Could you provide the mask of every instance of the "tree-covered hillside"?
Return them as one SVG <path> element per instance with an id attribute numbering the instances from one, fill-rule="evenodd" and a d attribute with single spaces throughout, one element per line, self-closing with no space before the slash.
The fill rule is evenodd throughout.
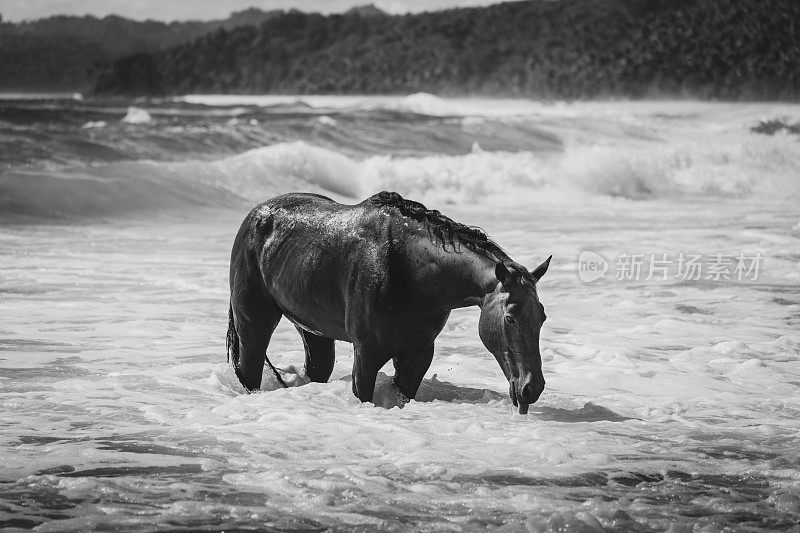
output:
<path id="1" fill-rule="evenodd" d="M 97 74 L 107 68 L 110 62 L 120 57 L 139 52 L 152 52 L 190 41 L 219 28 L 231 29 L 246 25 L 257 25 L 277 13 L 251 9 L 233 14 L 227 19 L 214 21 L 196 21 L 165 23 L 150 20 L 142 22 L 111 16 L 100 19 L 93 17 L 56 16 L 34 21 L 15 23 L 0 23 L 0 90 L 37 91 L 77 91 L 90 90 L 96 81 Z"/>
<path id="2" fill-rule="evenodd" d="M 120 59 L 97 81 L 98 93 L 136 94 L 215 93 L 398 93 L 425 91 L 447 94 L 476 94 L 563 98 L 671 96 L 736 99 L 798 99 L 800 95 L 800 0 L 536 0 L 473 8 L 399 16 L 355 12 L 329 16 L 288 11 L 257 26 L 215 31 L 188 44 L 153 53 L 142 53 Z"/>

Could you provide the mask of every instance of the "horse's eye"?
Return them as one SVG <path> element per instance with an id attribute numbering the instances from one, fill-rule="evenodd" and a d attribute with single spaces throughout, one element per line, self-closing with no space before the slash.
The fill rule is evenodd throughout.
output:
<path id="1" fill-rule="evenodd" d="M 516 321 L 513 317 L 509 315 L 505 315 L 505 321 L 509 324 L 516 327 L 517 326 L 517 322 Z"/>

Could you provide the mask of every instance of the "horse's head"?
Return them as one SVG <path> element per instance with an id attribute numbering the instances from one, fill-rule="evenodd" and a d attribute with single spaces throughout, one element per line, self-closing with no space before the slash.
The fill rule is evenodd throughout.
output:
<path id="1" fill-rule="evenodd" d="M 509 395 L 521 414 L 527 413 L 529 404 L 535 403 L 546 386 L 542 372 L 539 345 L 540 330 L 546 318 L 543 306 L 539 301 L 535 284 L 547 271 L 552 255 L 532 272 L 516 262 L 501 262 L 496 265 L 495 274 L 499 282 L 495 290 L 484 298 L 479 324 L 479 335 L 485 346 L 496 358 L 510 384 Z"/>

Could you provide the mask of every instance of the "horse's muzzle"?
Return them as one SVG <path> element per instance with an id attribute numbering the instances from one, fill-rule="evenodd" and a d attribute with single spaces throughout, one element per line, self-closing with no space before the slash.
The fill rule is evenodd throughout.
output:
<path id="1" fill-rule="evenodd" d="M 545 382 L 543 378 L 537 379 L 533 379 L 532 375 L 528 374 L 527 376 L 511 380 L 509 394 L 514 405 L 518 407 L 520 414 L 527 414 L 529 405 L 535 403 L 542 393 L 545 387 Z"/>

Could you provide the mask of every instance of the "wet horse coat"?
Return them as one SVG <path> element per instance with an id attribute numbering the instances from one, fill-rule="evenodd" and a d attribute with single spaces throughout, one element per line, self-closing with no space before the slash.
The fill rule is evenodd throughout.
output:
<path id="1" fill-rule="evenodd" d="M 406 397 L 412 400 L 433 358 L 434 342 L 453 308 L 475 305 L 481 306 L 480 337 L 497 359 L 510 383 L 510 396 L 522 413 L 539 397 L 544 387 L 538 343 L 539 330 L 545 318 L 534 284 L 546 271 L 549 259 L 532 273 L 513 261 L 479 229 L 464 226 L 397 194 L 384 192 L 355 205 L 342 205 L 322 195 L 295 193 L 275 197 L 250 211 L 236 237 L 231 255 L 230 278 L 231 295 L 227 352 L 241 382 L 249 390 L 259 389 L 269 340 L 282 315 L 296 325 L 305 345 L 305 372 L 312 381 L 326 382 L 334 367 L 334 339 L 354 343 L 353 393 L 364 402 L 372 400 L 378 370 L 392 358 L 395 368 L 395 384 Z"/>

